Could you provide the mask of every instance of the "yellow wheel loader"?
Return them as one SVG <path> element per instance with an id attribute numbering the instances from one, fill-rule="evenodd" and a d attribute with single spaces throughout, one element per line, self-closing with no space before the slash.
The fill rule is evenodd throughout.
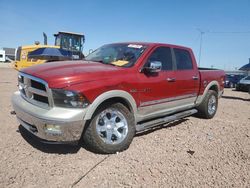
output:
<path id="1" fill-rule="evenodd" d="M 37 41 L 34 45 L 22 46 L 18 47 L 17 51 L 16 52 L 16 59 L 14 63 L 14 67 L 17 71 L 23 68 L 35 65 L 54 61 L 63 60 L 77 60 L 85 58 L 82 52 L 83 48 L 83 45 L 85 41 L 85 37 L 84 35 L 80 33 L 76 33 L 60 31 L 56 34 L 54 34 L 55 38 L 55 45 L 47 45 L 47 36 L 44 32 L 43 34 L 44 38 L 44 43 L 45 44 L 41 45 Z"/>

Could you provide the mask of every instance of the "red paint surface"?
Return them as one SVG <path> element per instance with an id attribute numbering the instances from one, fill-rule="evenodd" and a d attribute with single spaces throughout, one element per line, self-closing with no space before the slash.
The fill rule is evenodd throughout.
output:
<path id="1" fill-rule="evenodd" d="M 50 88 L 64 88 L 70 90 L 75 90 L 84 94 L 90 102 L 93 102 L 95 98 L 104 92 L 111 90 L 123 90 L 129 92 L 134 98 L 138 106 L 143 102 L 162 99 L 171 97 L 175 97 L 184 95 L 193 94 L 197 96 L 203 94 L 205 88 L 203 84 L 204 80 L 208 83 L 215 80 L 219 82 L 220 86 L 220 90 L 222 90 L 224 86 L 223 82 L 225 73 L 221 70 L 198 71 L 195 58 L 191 49 L 179 46 L 155 43 L 132 43 L 137 44 L 147 45 L 148 47 L 134 66 L 129 68 L 117 67 L 94 62 L 78 61 L 70 61 L 47 63 L 31 67 L 21 70 L 21 71 L 42 79 L 46 81 Z M 172 48 L 180 48 L 189 51 L 192 58 L 193 66 L 193 70 L 184 70 L 162 71 L 155 76 L 149 76 L 144 73 L 140 72 L 140 70 L 153 50 L 160 46 L 164 46 Z M 166 78 L 175 78 L 176 82 L 168 82 Z M 193 80 L 192 76 L 198 76 L 199 80 Z"/>

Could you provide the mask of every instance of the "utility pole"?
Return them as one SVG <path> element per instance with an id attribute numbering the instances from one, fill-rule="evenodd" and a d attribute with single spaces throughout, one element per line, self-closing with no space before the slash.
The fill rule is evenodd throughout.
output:
<path id="1" fill-rule="evenodd" d="M 200 68 L 201 55 L 202 49 L 203 35 L 204 33 L 205 35 L 205 32 L 198 28 L 197 29 L 200 34 L 200 42 L 199 55 L 198 64 Z"/>

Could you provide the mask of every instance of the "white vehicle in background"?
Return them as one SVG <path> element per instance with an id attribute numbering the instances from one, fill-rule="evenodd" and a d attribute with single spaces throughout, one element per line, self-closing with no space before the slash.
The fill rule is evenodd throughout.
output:
<path id="1" fill-rule="evenodd" d="M 0 62 L 5 62 L 6 61 L 5 50 L 0 49 Z"/>
<path id="2" fill-rule="evenodd" d="M 237 91 L 248 91 L 250 94 L 250 76 L 247 76 L 243 78 L 237 83 L 236 88 Z"/>

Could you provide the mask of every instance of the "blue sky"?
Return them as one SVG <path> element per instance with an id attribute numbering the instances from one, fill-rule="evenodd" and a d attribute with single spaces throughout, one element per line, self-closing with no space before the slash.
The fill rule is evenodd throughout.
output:
<path id="1" fill-rule="evenodd" d="M 54 39 L 52 34 L 56 33 L 60 30 L 84 33 L 86 38 L 84 52 L 88 52 L 89 49 L 94 49 L 106 43 L 125 41 L 136 41 L 159 42 L 175 44 L 187 46 L 193 49 L 198 62 L 200 35 L 196 28 L 204 30 L 201 63 L 201 67 L 215 67 L 225 69 L 233 69 L 238 68 L 247 63 L 250 56 L 250 0 L 191 0 L 187 1 L 183 0 L 154 0 L 148 1 L 144 0 L 97 0 L 81 1 L 73 0 L 69 1 L 63 0 L 46 0 L 40 1 L 26 0 L 22 1 L 16 0 L 0 0 L 0 9 L 1 13 L 0 20 L 0 47 L 16 47 L 22 45 L 32 44 L 37 40 L 43 42 L 42 32 L 46 32 L 48 36 L 48 40 L 49 44 L 54 44 Z M 244 33 L 229 33 L 233 31 L 242 32 Z M 228 33 L 210 33 L 212 32 L 230 32 Z"/>

